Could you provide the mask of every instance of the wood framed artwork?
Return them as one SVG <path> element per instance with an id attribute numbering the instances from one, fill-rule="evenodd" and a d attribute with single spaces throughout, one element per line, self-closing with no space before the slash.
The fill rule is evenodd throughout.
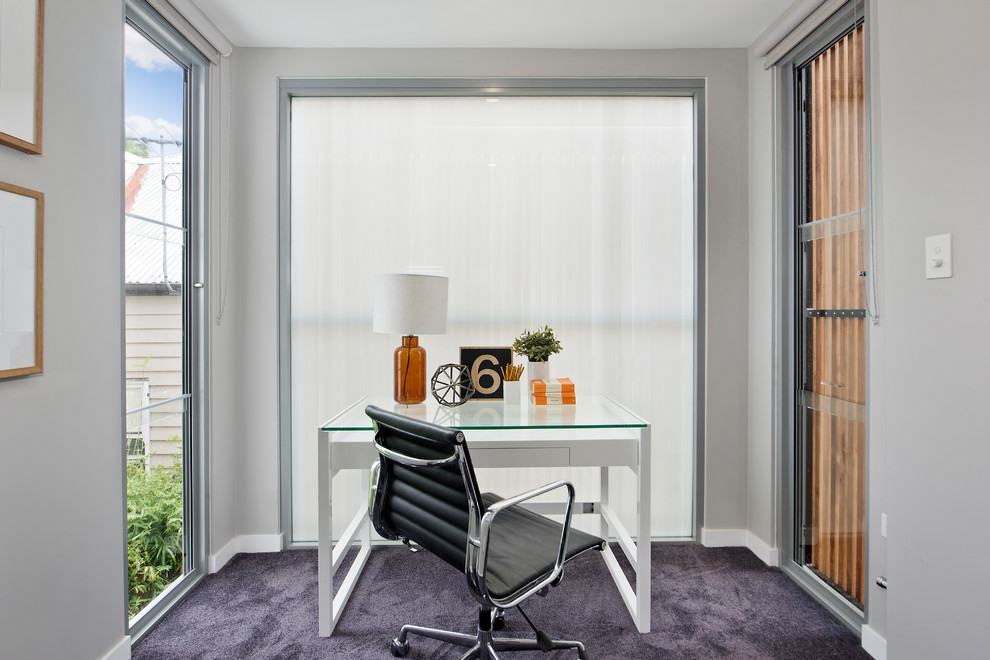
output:
<path id="1" fill-rule="evenodd" d="M 42 372 L 43 338 L 42 327 L 43 313 L 42 288 L 43 278 L 43 229 L 44 195 L 39 192 L 0 182 L 0 379 Z"/>
<path id="2" fill-rule="evenodd" d="M 27 153 L 38 154 L 42 152 L 43 38 L 44 0 L 0 0 L 0 143 Z"/>
<path id="3" fill-rule="evenodd" d="M 502 366 L 512 365 L 512 347 L 460 347 L 460 363 L 466 366 L 475 389 L 474 399 L 503 399 L 503 391 Z"/>

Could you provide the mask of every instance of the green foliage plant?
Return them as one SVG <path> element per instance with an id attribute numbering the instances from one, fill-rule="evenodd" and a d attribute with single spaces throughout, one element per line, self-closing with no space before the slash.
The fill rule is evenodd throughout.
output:
<path id="1" fill-rule="evenodd" d="M 550 356 L 559 353 L 562 349 L 562 345 L 555 337 L 553 331 L 548 325 L 543 328 L 532 332 L 527 330 L 514 340 L 512 348 L 515 353 L 526 357 L 533 362 L 546 362 Z"/>
<path id="2" fill-rule="evenodd" d="M 157 465 L 147 468 L 144 461 L 129 462 L 127 466 L 127 497 L 129 616 L 133 617 L 183 573 L 183 522 L 182 467 L 181 460 L 177 459 L 170 465 Z"/>

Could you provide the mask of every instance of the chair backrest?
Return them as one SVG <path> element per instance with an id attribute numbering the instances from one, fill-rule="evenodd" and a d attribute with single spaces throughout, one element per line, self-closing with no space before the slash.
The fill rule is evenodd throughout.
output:
<path id="1" fill-rule="evenodd" d="M 480 493 L 463 434 L 457 430 L 413 419 L 369 405 L 365 410 L 376 428 L 374 439 L 380 455 L 376 477 L 373 481 L 369 508 L 373 524 L 382 537 L 394 540 L 407 539 L 420 545 L 462 571 L 466 571 L 466 557 L 469 533 L 476 533 L 483 512 Z"/>

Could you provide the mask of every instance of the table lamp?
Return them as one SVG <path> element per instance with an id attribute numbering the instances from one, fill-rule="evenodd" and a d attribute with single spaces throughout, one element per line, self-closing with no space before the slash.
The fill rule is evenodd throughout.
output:
<path id="1" fill-rule="evenodd" d="M 383 274 L 378 277 L 375 296 L 373 330 L 379 333 L 403 334 L 401 346 L 394 351 L 394 398 L 397 403 L 409 405 L 423 402 L 427 396 L 426 355 L 425 349 L 419 345 L 417 335 L 446 333 L 447 317 L 448 277 L 408 274 Z"/>

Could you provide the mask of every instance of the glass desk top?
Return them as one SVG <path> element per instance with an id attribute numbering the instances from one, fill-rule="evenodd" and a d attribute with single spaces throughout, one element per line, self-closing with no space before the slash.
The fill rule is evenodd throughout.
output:
<path id="1" fill-rule="evenodd" d="M 365 413 L 365 406 L 370 405 L 418 419 L 462 430 L 534 429 L 613 428 L 642 428 L 648 426 L 647 422 L 611 399 L 601 396 L 584 396 L 575 405 L 538 406 L 527 403 L 509 405 L 498 399 L 471 400 L 457 407 L 449 408 L 441 405 L 431 398 L 418 405 L 401 405 L 386 397 L 361 399 L 321 426 L 322 431 L 351 431 L 372 430 L 371 420 Z"/>

